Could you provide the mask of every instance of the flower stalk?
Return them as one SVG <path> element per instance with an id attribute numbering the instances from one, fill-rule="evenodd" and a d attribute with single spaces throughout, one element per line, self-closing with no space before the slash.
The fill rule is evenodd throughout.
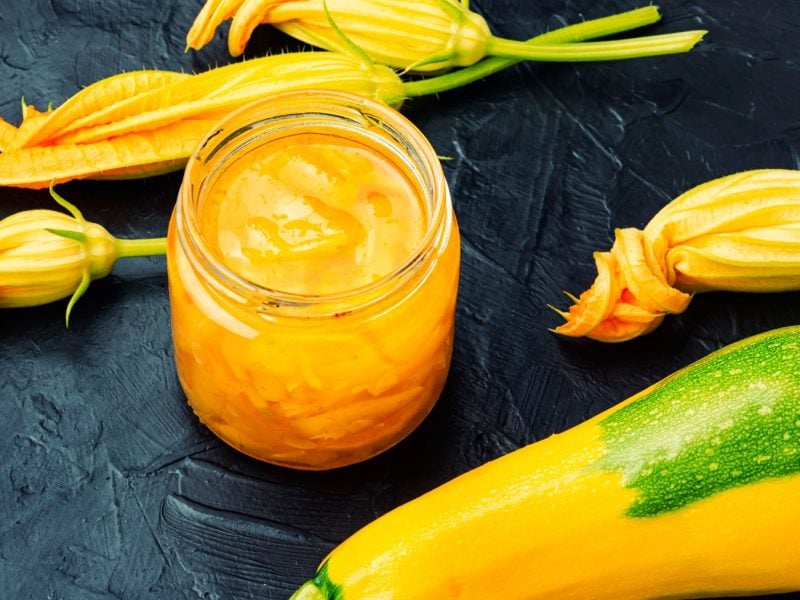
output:
<path id="1" fill-rule="evenodd" d="M 0 308 L 36 306 L 70 297 L 64 317 L 67 327 L 73 307 L 94 280 L 107 276 L 118 259 L 128 257 L 162 255 L 166 253 L 166 238 L 123 240 L 113 236 L 99 224 L 87 222 L 79 210 L 50 187 L 51 197 L 69 213 L 41 209 L 22 211 L 0 220 Z"/>

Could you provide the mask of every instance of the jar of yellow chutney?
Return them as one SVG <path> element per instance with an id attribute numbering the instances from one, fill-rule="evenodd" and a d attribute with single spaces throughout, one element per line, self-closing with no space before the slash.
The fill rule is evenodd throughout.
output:
<path id="1" fill-rule="evenodd" d="M 430 412 L 443 388 L 451 360 L 459 266 L 459 235 L 446 182 L 437 156 L 425 137 L 401 113 L 357 95 L 324 91 L 302 91 L 274 96 L 242 108 L 220 121 L 189 160 L 169 229 L 168 272 L 175 360 L 180 381 L 192 410 L 209 429 L 231 446 L 259 460 L 300 469 L 328 469 L 362 461 L 391 447 L 410 433 Z"/>

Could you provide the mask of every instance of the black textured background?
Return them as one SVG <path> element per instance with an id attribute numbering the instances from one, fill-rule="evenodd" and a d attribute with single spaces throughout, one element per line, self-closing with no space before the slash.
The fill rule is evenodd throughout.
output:
<path id="1" fill-rule="evenodd" d="M 0 597 L 104 600 L 110 598 L 285 599 L 336 543 L 375 517 L 460 473 L 519 446 L 570 427 L 722 345 L 769 328 L 800 322 L 800 294 L 749 295 L 716 293 L 696 297 L 685 315 L 670 318 L 647 338 L 615 346 L 559 339 L 547 330 L 561 321 L 546 304 L 568 305 L 560 290 L 582 291 L 594 276 L 591 251 L 610 247 L 614 226 L 643 226 L 661 206 L 693 185 L 739 170 L 767 167 L 797 168 L 800 157 L 800 4 L 795 0 L 663 0 L 664 20 L 649 32 L 708 28 L 708 38 L 690 55 L 601 64 L 521 65 L 465 89 L 409 103 L 404 110 L 429 137 L 439 154 L 453 157 L 445 166 L 463 236 L 463 260 L 455 355 L 446 391 L 430 418 L 400 446 L 364 464 L 326 473 L 295 472 L 252 461 L 221 444 L 188 410 L 174 372 L 164 260 L 140 259 L 121 262 L 110 277 L 95 283 L 76 307 L 69 331 L 63 327 L 63 304 L 0 313 Z M 0 115 L 17 124 L 21 97 L 43 109 L 104 76 L 144 67 L 195 71 L 228 61 L 223 35 L 200 53 L 184 53 L 184 36 L 202 0 L 1 0 L 0 9 Z M 80 182 L 63 185 L 60 192 L 119 237 L 163 235 L 179 183 L 179 174 L 131 182 Z M 473 0 L 499 36 L 524 38 L 552 27 L 641 6 L 633 0 Z M 32 207 L 53 207 L 46 193 L 0 188 L 0 216 Z M 247 52 L 251 57 L 286 45 L 287 39 L 262 27 Z"/>

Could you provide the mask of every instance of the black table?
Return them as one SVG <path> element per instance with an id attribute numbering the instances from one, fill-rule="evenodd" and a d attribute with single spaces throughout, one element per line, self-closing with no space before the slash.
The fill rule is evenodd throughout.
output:
<path id="1" fill-rule="evenodd" d="M 561 339 L 547 330 L 561 321 L 546 305 L 568 306 L 561 290 L 581 292 L 595 277 L 591 251 L 610 248 L 613 227 L 643 226 L 664 203 L 696 184 L 736 171 L 767 167 L 797 168 L 800 160 L 800 4 L 793 1 L 663 0 L 664 20 L 647 32 L 709 28 L 707 39 L 689 55 L 613 63 L 520 65 L 467 88 L 407 103 L 404 110 L 443 155 L 464 242 L 455 356 L 444 396 L 423 426 L 397 447 L 366 463 L 328 473 L 297 472 L 256 462 L 223 445 L 190 413 L 175 375 L 171 348 L 167 286 L 163 259 L 121 261 L 111 277 L 94 283 L 74 311 L 69 329 L 64 329 L 64 302 L 33 309 L 0 311 L 0 594 L 5 598 L 105 599 L 110 598 L 286 598 L 335 544 L 380 514 L 485 461 L 578 423 L 722 345 L 771 328 L 800 322 L 800 293 L 753 295 L 722 293 L 699 295 L 682 316 L 668 318 L 652 335 L 620 345 Z M 184 53 L 185 32 L 201 5 L 200 0 L 1 0 L 0 5 L 0 116 L 17 123 L 21 97 L 43 109 L 104 76 L 145 67 L 197 71 L 229 61 L 222 34 L 202 52 Z M 133 182 L 70 182 L 59 191 L 120 238 L 163 235 L 178 188 L 180 173 Z M 521 39 L 556 26 L 644 5 L 625 0 L 524 2 L 475 0 L 472 8 L 486 15 L 495 33 Z M 54 206 L 45 191 L 0 189 L 0 217 L 22 209 Z M 261 27 L 247 50 L 250 57 L 292 44 L 288 39 Z"/>

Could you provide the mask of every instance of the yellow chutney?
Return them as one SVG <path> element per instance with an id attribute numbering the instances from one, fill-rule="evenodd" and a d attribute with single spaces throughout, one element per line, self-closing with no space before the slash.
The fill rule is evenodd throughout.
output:
<path id="1" fill-rule="evenodd" d="M 328 469 L 362 461 L 389 448 L 410 433 L 428 414 L 442 391 L 451 360 L 459 266 L 459 235 L 439 159 L 423 135 L 398 112 L 357 95 L 306 90 L 281 95 L 241 108 L 218 124 L 189 161 L 169 229 L 168 268 L 175 361 L 181 385 L 196 416 L 227 444 L 257 459 L 299 469 Z"/>

